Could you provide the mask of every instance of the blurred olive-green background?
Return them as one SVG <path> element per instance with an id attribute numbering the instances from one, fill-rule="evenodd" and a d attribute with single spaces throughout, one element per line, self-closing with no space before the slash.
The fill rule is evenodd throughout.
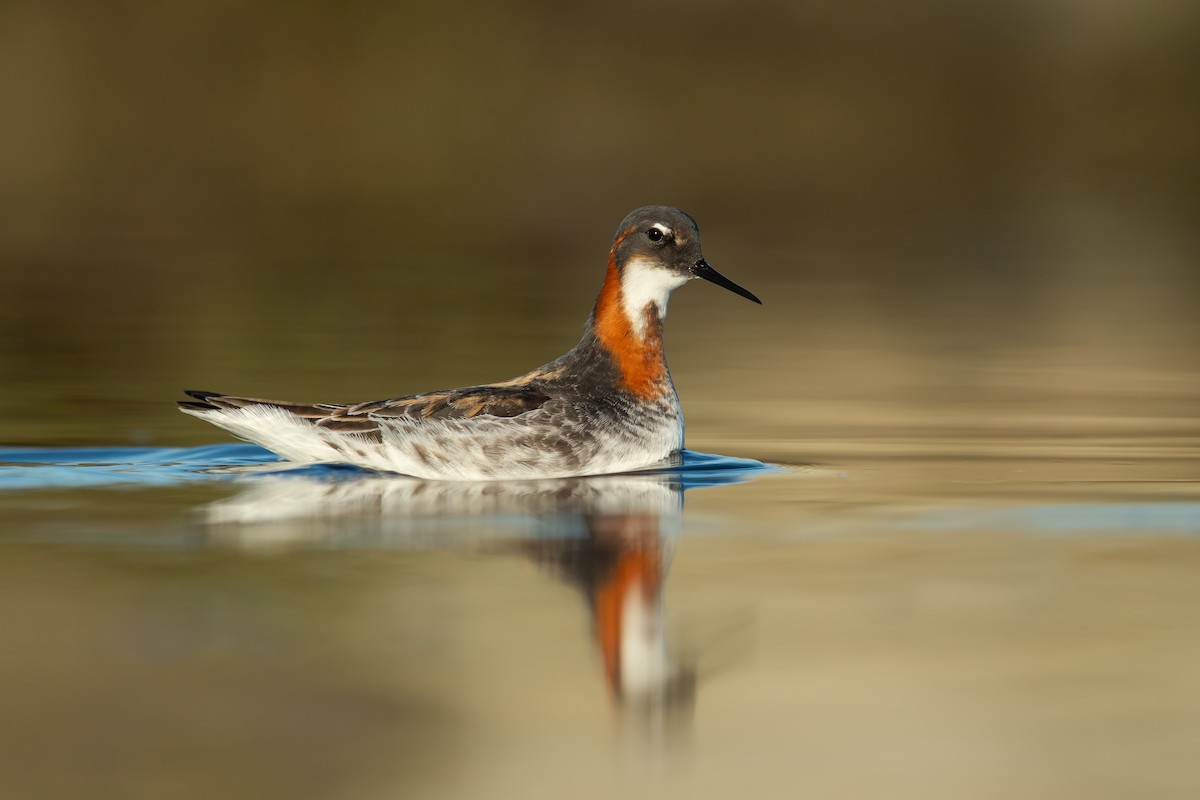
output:
<path id="1" fill-rule="evenodd" d="M 679 205 L 699 218 L 709 261 L 767 301 L 761 310 L 709 285 L 687 287 L 674 302 L 667 338 L 694 445 L 720 443 L 751 455 L 778 441 L 835 440 L 933 419 L 969 406 L 972 421 L 1025 411 L 1039 419 L 1187 416 L 1198 391 L 1200 270 L 1200 6 L 1174 1 L 863 2 L 519 4 L 235 3 L 4 3 L 0 12 L 0 397 L 0 443 L 196 443 L 225 437 L 172 410 L 182 387 L 308 400 L 351 401 L 505 378 L 550 359 L 574 343 L 598 287 L 611 234 L 624 213 L 647 202 Z"/>

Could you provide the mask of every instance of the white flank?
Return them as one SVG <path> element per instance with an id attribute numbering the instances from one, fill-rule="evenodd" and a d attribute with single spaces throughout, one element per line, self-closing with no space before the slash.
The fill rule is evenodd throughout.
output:
<path id="1" fill-rule="evenodd" d="M 621 292 L 623 309 L 638 338 L 643 338 L 645 331 L 644 310 L 649 303 L 655 305 L 660 319 L 665 319 L 669 296 L 672 291 L 687 282 L 689 278 L 662 268 L 647 260 L 631 260 L 625 267 L 622 276 Z"/>
<path id="2" fill-rule="evenodd" d="M 605 445 L 594 450 L 582 463 L 565 461 L 558 449 L 531 442 L 530 429 L 507 418 L 476 417 L 467 419 L 415 420 L 400 418 L 381 420 L 382 441 L 323 428 L 274 406 L 252 405 L 237 409 L 213 411 L 183 410 L 297 463 L 344 463 L 428 479 L 459 480 L 492 480 L 554 478 L 617 473 L 657 466 L 683 446 L 683 424 L 678 413 L 649 418 L 632 430 L 614 429 Z M 570 422 L 557 422 L 562 436 L 568 440 L 581 434 Z M 418 447 L 433 458 L 418 458 Z"/>

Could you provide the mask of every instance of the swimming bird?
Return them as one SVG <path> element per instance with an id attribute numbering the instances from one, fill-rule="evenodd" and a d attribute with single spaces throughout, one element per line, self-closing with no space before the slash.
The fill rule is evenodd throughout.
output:
<path id="1" fill-rule="evenodd" d="M 192 401 L 179 401 L 181 410 L 264 447 L 290 461 L 305 463 L 337 462 L 429 479 L 474 480 L 551 478 L 624 472 L 668 464 L 684 446 L 684 418 L 663 349 L 663 328 L 670 292 L 692 279 L 702 278 L 760 304 L 756 296 L 711 268 L 702 254 L 697 223 L 689 213 L 667 206 L 646 206 L 633 211 L 621 222 L 610 249 L 604 282 L 579 343 L 564 355 L 521 376 L 502 382 L 352 404 L 286 402 L 187 390 Z"/>

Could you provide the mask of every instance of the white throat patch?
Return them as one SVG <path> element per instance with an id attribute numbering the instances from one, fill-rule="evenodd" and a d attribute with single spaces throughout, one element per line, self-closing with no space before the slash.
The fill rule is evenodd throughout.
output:
<path id="1" fill-rule="evenodd" d="M 622 274 L 621 293 L 623 310 L 638 338 L 644 338 L 646 322 L 643 309 L 649 304 L 655 304 L 660 320 L 665 318 L 669 296 L 672 290 L 687 282 L 688 278 L 666 270 L 650 261 L 642 259 L 635 259 L 626 264 Z"/>

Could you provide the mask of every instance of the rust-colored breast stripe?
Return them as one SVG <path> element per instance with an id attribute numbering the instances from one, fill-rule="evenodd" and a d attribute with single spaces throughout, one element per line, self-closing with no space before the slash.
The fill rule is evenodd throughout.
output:
<path id="1" fill-rule="evenodd" d="M 665 391 L 664 381 L 666 368 L 662 355 L 661 326 L 652 306 L 648 305 L 643 311 L 645 315 L 644 337 L 638 336 L 623 307 L 620 276 L 616 266 L 617 249 L 625 238 L 636 231 L 635 227 L 622 232 L 617 238 L 610 253 L 606 277 L 597 302 L 595 320 L 595 331 L 598 339 L 613 357 L 621 373 L 624 388 L 640 398 L 647 400 L 656 398 Z"/>

